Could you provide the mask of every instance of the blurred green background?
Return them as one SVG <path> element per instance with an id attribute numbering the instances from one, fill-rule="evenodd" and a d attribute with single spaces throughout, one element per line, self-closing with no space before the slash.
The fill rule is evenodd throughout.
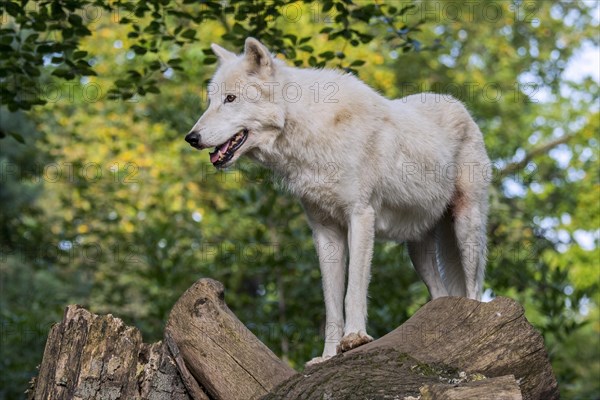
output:
<path id="1" fill-rule="evenodd" d="M 96 313 L 111 313 L 142 330 L 146 342 L 160 340 L 167 313 L 180 295 L 201 276 L 223 281 L 228 305 L 271 349 L 297 369 L 322 351 L 324 311 L 318 265 L 307 223 L 299 205 L 269 172 L 243 160 L 233 169 L 218 173 L 208 161 L 208 154 L 196 152 L 182 140 L 206 106 L 206 82 L 215 70 L 215 58 L 208 46 L 213 41 L 239 53 L 246 36 L 256 36 L 289 64 L 347 69 L 390 98 L 426 91 L 450 94 L 464 101 L 482 130 L 494 168 L 490 201 L 489 254 L 485 297 L 508 296 L 524 304 L 527 318 L 542 332 L 564 399 L 600 399 L 599 249 L 600 207 L 598 148 L 599 107 L 598 96 L 598 3 L 537 1 L 459 2 L 455 1 L 387 2 L 336 1 L 172 2 L 166 1 L 114 2 L 84 1 L 1 2 L 0 75 L 1 90 L 0 138 L 0 399 L 20 399 L 36 371 L 50 326 L 61 319 L 65 305 L 78 302 Z M 428 300 L 428 292 L 413 271 L 404 246 L 381 242 L 376 244 L 369 302 L 369 330 L 376 338 L 396 328 Z"/>

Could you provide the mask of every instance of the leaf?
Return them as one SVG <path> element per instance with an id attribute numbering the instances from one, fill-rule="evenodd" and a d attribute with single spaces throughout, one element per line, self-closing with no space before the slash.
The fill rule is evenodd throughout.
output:
<path id="1" fill-rule="evenodd" d="M 48 53 L 53 52 L 52 46 L 51 46 L 47 44 L 42 44 L 37 46 L 36 51 L 39 53 L 44 54 Z"/>
<path id="2" fill-rule="evenodd" d="M 35 77 L 39 77 L 41 74 L 41 72 L 39 68 L 38 67 L 28 63 L 23 66 L 23 68 L 27 73 L 30 76 Z"/>
<path id="3" fill-rule="evenodd" d="M 14 40 L 14 36 L 12 35 L 7 35 L 3 36 L 0 36 L 0 43 L 7 45 L 11 45 Z"/>
<path id="4" fill-rule="evenodd" d="M 76 76 L 75 75 L 72 71 L 68 69 L 58 68 L 53 71 L 51 75 L 56 76 L 62 78 L 66 80 L 70 80 L 74 78 Z"/>
<path id="5" fill-rule="evenodd" d="M 9 135 L 13 137 L 14 139 L 20 143 L 25 144 L 25 140 L 24 140 L 23 136 L 18 133 L 14 132 L 9 132 Z"/>
<path id="6" fill-rule="evenodd" d="M 150 22 L 150 23 L 143 31 L 152 34 L 156 34 L 160 32 L 160 29 L 161 25 L 158 21 L 154 20 Z"/>
<path id="7" fill-rule="evenodd" d="M 80 59 L 85 57 L 89 54 L 88 53 L 87 51 L 78 50 L 78 51 L 73 52 L 72 58 L 75 59 Z"/>
<path id="8" fill-rule="evenodd" d="M 296 45 L 297 41 L 297 36 L 292 34 L 287 34 L 283 37 L 289 39 L 293 45 Z"/>
<path id="9" fill-rule="evenodd" d="M 25 40 L 26 43 L 34 43 L 39 37 L 39 33 L 34 33 L 27 36 L 27 38 Z M 12 36 L 8 36 L 9 38 Z"/>
<path id="10" fill-rule="evenodd" d="M 159 61 L 155 60 L 148 64 L 148 68 L 153 71 L 156 71 L 161 69 L 161 65 Z"/>
<path id="11" fill-rule="evenodd" d="M 402 16 L 408 12 L 410 10 L 417 7 L 416 6 L 415 4 L 409 4 L 411 5 L 404 6 L 400 11 L 398 15 Z"/>
<path id="12" fill-rule="evenodd" d="M 135 54 L 142 55 L 146 54 L 147 53 L 147 49 L 141 46 L 137 45 L 132 45 L 131 48 L 135 53 Z"/>
<path id="13" fill-rule="evenodd" d="M 155 85 L 151 85 L 147 87 L 146 86 L 146 91 L 149 93 L 159 94 L 160 92 L 159 88 Z"/>
<path id="14" fill-rule="evenodd" d="M 181 37 L 188 39 L 194 39 L 196 34 L 196 31 L 192 29 L 186 29 L 181 35 Z"/>
<path id="15" fill-rule="evenodd" d="M 32 24 L 32 28 L 36 31 L 38 32 L 42 32 L 46 30 L 46 24 L 44 20 L 34 20 Z"/>
<path id="16" fill-rule="evenodd" d="M 335 53 L 332 51 L 325 51 L 327 52 L 320 53 L 318 56 L 327 60 L 331 60 L 331 59 L 335 58 Z"/>
<path id="17" fill-rule="evenodd" d="M 243 36 L 244 36 L 248 35 L 249 31 L 246 29 L 240 24 L 239 23 L 235 23 L 232 29 L 233 33 Z"/>
<path id="18" fill-rule="evenodd" d="M 364 65 L 367 62 L 363 60 L 354 60 L 350 65 L 350 67 L 355 67 Z"/>
<path id="19" fill-rule="evenodd" d="M 142 76 L 138 71 L 134 70 L 128 70 L 127 72 L 132 78 L 137 79 L 141 78 Z"/>
<path id="20" fill-rule="evenodd" d="M 8 14 L 14 17 L 18 17 L 23 11 L 23 9 L 19 4 L 12 1 L 6 1 L 2 3 L 5 8 L 8 13 Z"/>
<path id="21" fill-rule="evenodd" d="M 124 88 L 129 87 L 131 86 L 131 82 L 127 80 L 123 79 L 119 79 L 114 82 L 114 84 L 119 88 Z"/>
<path id="22" fill-rule="evenodd" d="M 76 14 L 70 14 L 68 17 L 68 22 L 72 24 L 71 25 L 79 27 L 82 26 L 83 22 L 83 21 L 82 17 Z"/>

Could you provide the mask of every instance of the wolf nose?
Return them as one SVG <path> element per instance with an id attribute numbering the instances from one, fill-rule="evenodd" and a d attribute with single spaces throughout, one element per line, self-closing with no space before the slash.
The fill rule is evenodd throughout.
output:
<path id="1" fill-rule="evenodd" d="M 195 147 L 199 147 L 201 136 L 198 132 L 194 131 L 189 132 L 185 137 L 185 141 L 189 143 L 191 146 Z"/>

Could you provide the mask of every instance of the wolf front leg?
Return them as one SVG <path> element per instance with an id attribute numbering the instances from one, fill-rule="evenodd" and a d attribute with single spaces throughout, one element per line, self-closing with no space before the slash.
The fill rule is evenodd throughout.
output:
<path id="1" fill-rule="evenodd" d="M 346 253 L 346 242 L 345 233 L 339 227 L 312 222 L 313 238 L 318 255 L 322 279 L 326 311 L 325 345 L 322 357 L 315 358 L 309 362 L 314 363 L 323 361 L 335 355 L 342 336 L 344 320 L 343 311 L 343 304 L 345 285 Z"/>
<path id="2" fill-rule="evenodd" d="M 367 294 L 370 277 L 370 269 L 374 243 L 375 223 L 375 214 L 373 208 L 369 206 L 354 211 L 351 216 L 348 232 L 349 258 L 349 273 L 348 286 L 345 299 L 345 319 L 344 335 L 337 349 L 338 353 L 344 352 L 374 340 L 366 332 L 367 304 Z"/>

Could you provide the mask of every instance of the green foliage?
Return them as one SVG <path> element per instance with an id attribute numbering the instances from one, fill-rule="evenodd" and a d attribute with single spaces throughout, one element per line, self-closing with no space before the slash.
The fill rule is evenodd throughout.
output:
<path id="1" fill-rule="evenodd" d="M 108 16 L 116 23 L 127 27 L 126 37 L 130 40 L 129 48 L 134 54 L 144 58 L 142 62 L 117 79 L 108 92 L 111 98 L 126 100 L 137 94 L 159 93 L 158 76 L 168 70 L 182 71 L 181 58 L 168 56 L 172 52 L 198 43 L 200 39 L 197 33 L 201 26 L 211 21 L 220 21 L 225 29 L 221 38 L 239 47 L 248 36 L 259 36 L 274 51 L 295 62 L 299 51 L 309 54 L 308 65 L 323 68 L 333 57 L 338 60 L 337 66 L 356 73 L 354 68 L 361 65 L 361 60 L 346 61 L 344 49 L 348 44 L 355 47 L 369 43 L 375 38 L 368 27 L 373 23 L 385 24 L 390 27 L 387 39 L 397 48 L 406 51 L 419 48 L 421 44 L 410 36 L 422 22 L 399 26 L 396 21 L 414 6 L 409 5 L 400 9 L 391 6 L 371 4 L 364 5 L 350 1 L 318 1 L 306 0 L 301 3 L 279 0 L 244 2 L 175 2 L 156 0 L 137 2 L 108 2 L 100 0 L 54 1 L 28 1 L 4 0 L 0 3 L 3 19 L 0 42 L 0 87 L 2 103 L 12 111 L 45 104 L 46 100 L 39 93 L 39 85 L 48 81 L 48 74 L 68 81 L 83 77 L 97 75 L 95 49 L 81 50 L 81 41 L 92 34 L 92 30 Z M 300 15 L 309 10 L 314 12 L 314 18 L 326 20 L 328 25 L 319 31 L 333 41 L 344 42 L 340 52 L 312 55 L 311 36 L 299 37 L 282 29 L 284 25 L 296 22 Z M 207 46 L 202 50 L 205 55 L 204 64 L 211 64 L 217 61 Z"/>
<path id="2" fill-rule="evenodd" d="M 448 92 L 464 101 L 481 127 L 493 162 L 487 294 L 512 296 L 524 304 L 529 320 L 543 332 L 565 398 L 598 398 L 599 346 L 598 205 L 598 83 L 590 79 L 567 81 L 564 71 L 581 43 L 596 43 L 593 13 L 585 4 L 544 2 L 465 4 L 457 12 L 456 3 L 434 1 L 381 5 L 350 1 L 178 2 L 154 1 L 138 2 L 1 2 L 3 13 L 0 35 L 1 133 L 10 135 L 0 140 L 1 253 L 0 258 L 1 377 L 0 398 L 20 398 L 40 359 L 49 324 L 60 319 L 64 305 L 77 302 L 99 313 L 112 313 L 141 328 L 146 341 L 159 340 L 171 304 L 198 278 L 207 276 L 224 282 L 228 305 L 271 349 L 297 367 L 321 352 L 324 321 L 320 276 L 309 230 L 300 206 L 268 171 L 242 159 L 236 169 L 217 173 L 204 155 L 188 147 L 182 139 L 205 107 L 204 83 L 213 74 L 215 58 L 208 46 L 213 41 L 240 52 L 246 35 L 256 36 L 291 65 L 343 68 L 356 74 L 390 98 L 422 91 Z M 403 246 L 376 243 L 369 309 L 369 333 L 379 337 L 400 324 L 429 299 L 427 292 L 413 270 Z"/>

